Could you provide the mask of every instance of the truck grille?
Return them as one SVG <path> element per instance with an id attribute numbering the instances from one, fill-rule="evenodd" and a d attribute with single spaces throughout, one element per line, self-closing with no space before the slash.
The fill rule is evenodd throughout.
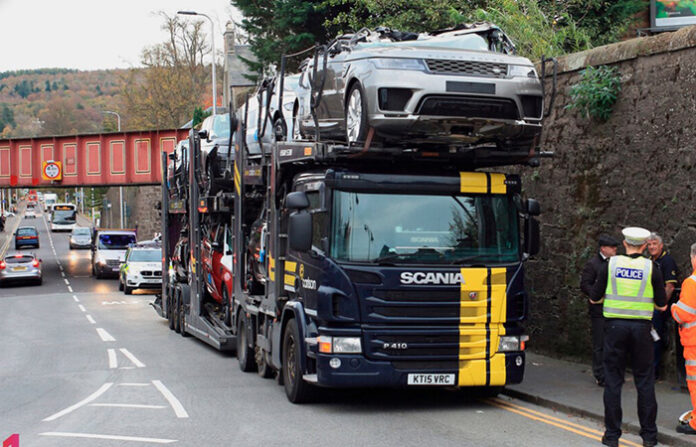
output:
<path id="1" fill-rule="evenodd" d="M 503 78 L 507 76 L 508 69 L 507 64 L 501 63 L 497 63 L 440 59 L 426 59 L 426 63 L 430 71 L 435 73 L 452 74 L 474 76 L 494 78 Z"/>
<path id="2" fill-rule="evenodd" d="M 412 291 L 394 290 L 378 290 L 365 299 L 368 313 L 372 320 L 387 321 L 406 321 L 423 320 L 423 322 L 460 323 L 460 291 L 456 289 L 451 290 Z"/>
<path id="3" fill-rule="evenodd" d="M 487 330 L 483 327 L 467 329 L 460 335 L 460 326 L 446 328 L 420 328 L 368 329 L 364 330 L 366 355 L 370 358 L 380 360 L 412 361 L 425 359 L 443 361 L 456 361 L 462 359 L 475 359 L 486 358 L 486 338 Z"/>

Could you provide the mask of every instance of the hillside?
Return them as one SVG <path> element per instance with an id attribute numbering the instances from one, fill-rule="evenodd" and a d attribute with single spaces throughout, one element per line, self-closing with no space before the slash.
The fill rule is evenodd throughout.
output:
<path id="1" fill-rule="evenodd" d="M 105 130 L 116 130 L 116 121 L 114 115 L 105 115 L 100 112 L 106 110 L 119 111 L 123 109 L 120 98 L 122 81 L 129 70 L 108 70 L 82 71 L 54 68 L 0 72 L 0 138 L 66 134 L 81 132 L 95 132 Z"/>

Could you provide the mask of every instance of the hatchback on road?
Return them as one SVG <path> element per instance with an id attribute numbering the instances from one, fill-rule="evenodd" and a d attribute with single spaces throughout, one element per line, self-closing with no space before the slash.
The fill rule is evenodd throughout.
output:
<path id="1" fill-rule="evenodd" d="M 92 234 L 90 228 L 86 227 L 75 227 L 71 232 L 69 244 L 71 249 L 80 248 L 91 248 Z"/>
<path id="2" fill-rule="evenodd" d="M 22 226 L 17 229 L 15 233 L 15 249 L 18 250 L 24 247 L 29 246 L 39 248 L 40 246 L 39 239 L 39 235 L 36 227 L 32 226 Z"/>
<path id="3" fill-rule="evenodd" d="M 24 283 L 28 280 L 32 280 L 38 284 L 42 284 L 41 260 L 36 257 L 36 255 L 27 253 L 19 253 L 5 256 L 0 262 L 0 285 L 4 285 L 11 282 L 20 282 Z"/>

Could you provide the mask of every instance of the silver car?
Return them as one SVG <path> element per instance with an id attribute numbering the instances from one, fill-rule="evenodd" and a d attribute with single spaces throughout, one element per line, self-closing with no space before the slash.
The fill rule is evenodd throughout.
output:
<path id="1" fill-rule="evenodd" d="M 445 31 L 427 34 L 403 33 L 384 28 L 373 31 L 364 29 L 355 34 L 338 37 L 319 58 L 316 69 L 313 57 L 307 61 L 299 85 L 305 92 L 298 95 L 297 116 L 301 133 L 308 137 L 316 134 L 316 125 L 309 106 L 312 96 L 321 93 L 316 109 L 316 117 L 322 140 L 339 140 L 353 143 L 366 141 L 370 126 L 376 131 L 375 138 L 401 145 L 420 146 L 464 147 L 489 145 L 504 149 L 530 149 L 540 134 L 543 111 L 542 85 L 532 62 L 527 58 L 514 56 L 514 44 L 496 25 L 479 23 Z M 326 56 L 326 70 L 322 69 Z"/>
<path id="2" fill-rule="evenodd" d="M 13 282 L 18 283 L 25 283 L 28 281 L 33 281 L 38 284 L 42 284 L 42 279 L 41 260 L 36 257 L 36 255 L 28 253 L 7 254 L 0 263 L 0 284 L 3 285 Z"/>
<path id="3" fill-rule="evenodd" d="M 80 248 L 90 248 L 92 240 L 92 233 L 89 227 L 75 227 L 72 231 L 70 237 L 69 244 L 71 249 Z"/>

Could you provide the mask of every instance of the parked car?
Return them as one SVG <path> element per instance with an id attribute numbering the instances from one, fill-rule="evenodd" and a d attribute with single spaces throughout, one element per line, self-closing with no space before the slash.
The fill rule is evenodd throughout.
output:
<path id="1" fill-rule="evenodd" d="M 299 83 L 300 94 L 296 106 L 300 132 L 307 136 L 315 135 L 316 127 L 310 109 L 312 78 L 316 89 L 323 79 L 324 87 L 315 112 L 322 138 L 357 143 L 365 141 L 370 127 L 374 128 L 377 138 L 396 144 L 414 146 L 470 147 L 476 145 L 489 145 L 504 149 L 531 148 L 540 134 L 543 109 L 542 84 L 530 59 L 514 55 L 514 45 L 501 29 L 489 23 L 478 23 L 427 34 L 404 33 L 381 27 L 373 31 L 367 29 L 335 39 L 326 51 L 327 69 L 323 70 L 324 54 L 320 55 L 315 73 L 313 57 L 307 61 Z"/>
<path id="2" fill-rule="evenodd" d="M 69 244 L 71 249 L 80 248 L 90 248 L 92 239 L 92 232 L 90 228 L 86 227 L 75 227 L 72 231 L 70 237 Z"/>
<path id="3" fill-rule="evenodd" d="M 92 273 L 96 278 L 100 279 L 107 276 L 119 277 L 120 266 L 125 256 L 126 251 L 130 245 L 136 243 L 136 235 L 134 230 L 122 230 L 98 229 L 94 232 L 91 246 L 92 254 Z"/>
<path id="4" fill-rule="evenodd" d="M 15 233 L 15 249 L 18 250 L 23 247 L 28 247 L 26 246 L 40 248 L 39 235 L 37 228 L 33 226 L 21 226 L 23 227 L 18 227 Z"/>
<path id="5" fill-rule="evenodd" d="M 24 283 L 30 279 L 39 284 L 42 284 L 42 278 L 41 259 L 37 258 L 35 254 L 27 253 L 18 253 L 16 254 L 7 254 L 0 262 L 0 284 L 4 285 L 11 282 L 20 282 Z"/>
<path id="6" fill-rule="evenodd" d="M 218 303 L 229 310 L 229 297 L 232 296 L 232 245 L 230 228 L 225 224 L 217 224 L 209 234 L 209 238 L 204 238 L 201 245 L 201 262 L 206 280 L 206 288 L 211 297 Z"/>
<path id="7" fill-rule="evenodd" d="M 249 98 L 248 105 L 242 106 L 237 112 L 239 119 L 246 114 L 246 144 L 250 154 L 261 154 L 260 141 L 268 152 L 273 141 L 292 141 L 295 134 L 293 115 L 293 108 L 297 99 L 296 92 L 299 84 L 300 74 L 285 75 L 283 94 L 282 108 L 278 110 L 278 101 L 279 87 L 278 76 L 265 79 L 259 86 L 254 95 Z M 261 122 L 259 120 L 259 109 L 263 114 Z"/>
<path id="8" fill-rule="evenodd" d="M 162 284 L 162 248 L 149 242 L 148 244 L 137 244 L 129 248 L 126 253 L 124 261 L 120 268 L 119 281 L 119 290 L 124 291 L 126 295 L 130 295 L 136 289 L 160 289 Z"/>
<path id="9" fill-rule="evenodd" d="M 34 219 L 36 218 L 36 214 L 33 208 L 33 207 L 31 208 L 27 208 L 24 215 L 25 218 L 30 219 L 28 218 Z"/>

